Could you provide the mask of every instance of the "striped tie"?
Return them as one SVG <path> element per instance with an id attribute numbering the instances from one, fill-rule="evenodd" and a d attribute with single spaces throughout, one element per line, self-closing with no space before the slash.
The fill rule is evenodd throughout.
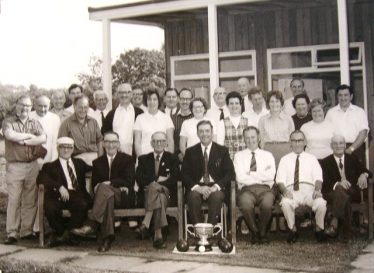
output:
<path id="1" fill-rule="evenodd" d="M 254 173 L 257 169 L 256 163 L 255 152 L 252 152 L 252 156 L 250 165 L 250 169 L 251 173 L 253 171 Z"/>
<path id="2" fill-rule="evenodd" d="M 67 167 L 68 171 L 72 184 L 73 189 L 76 190 L 78 189 L 78 183 L 72 168 L 71 167 L 69 163 L 71 161 L 67 160 Z"/>
<path id="3" fill-rule="evenodd" d="M 299 189 L 299 155 L 297 155 L 295 167 L 294 180 L 294 185 L 293 187 L 294 191 L 298 191 Z"/>
<path id="4" fill-rule="evenodd" d="M 203 180 L 205 184 L 208 184 L 210 179 L 209 180 L 208 164 L 208 160 L 209 160 L 208 158 L 207 147 L 205 147 L 204 154 L 204 169 Z"/>

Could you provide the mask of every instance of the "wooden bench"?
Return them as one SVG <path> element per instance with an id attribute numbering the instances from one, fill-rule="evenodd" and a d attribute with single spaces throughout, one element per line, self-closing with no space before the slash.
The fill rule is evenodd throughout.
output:
<path id="1" fill-rule="evenodd" d="M 178 202 L 178 207 L 168 207 L 166 212 L 168 216 L 173 217 L 177 220 L 178 224 L 178 239 L 183 239 L 183 209 L 182 211 L 183 205 L 183 195 L 179 194 L 184 191 L 182 189 L 182 184 L 179 180 L 177 184 Z M 45 247 L 45 239 L 44 216 L 44 185 L 40 184 L 38 188 L 38 202 L 39 218 L 40 228 L 39 243 L 40 247 Z M 114 213 L 116 217 L 123 217 L 144 216 L 145 214 L 145 208 L 135 208 L 133 209 L 115 209 Z M 69 217 L 70 213 L 68 210 L 64 210 L 63 214 Z"/>

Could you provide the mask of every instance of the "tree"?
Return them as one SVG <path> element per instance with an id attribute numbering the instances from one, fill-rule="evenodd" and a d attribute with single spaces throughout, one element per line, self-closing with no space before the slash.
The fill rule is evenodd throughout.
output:
<path id="1" fill-rule="evenodd" d="M 88 66 L 89 68 L 89 73 L 78 73 L 77 76 L 81 84 L 87 92 L 88 91 L 92 94 L 95 90 L 102 89 L 102 61 L 99 57 L 95 56 L 91 56 L 89 62 Z"/>

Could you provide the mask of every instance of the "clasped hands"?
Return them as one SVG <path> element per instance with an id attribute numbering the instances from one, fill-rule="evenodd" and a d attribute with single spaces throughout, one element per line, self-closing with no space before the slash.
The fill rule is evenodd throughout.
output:
<path id="1" fill-rule="evenodd" d="M 206 186 L 199 186 L 198 184 L 194 190 L 202 195 L 204 200 L 207 200 L 209 198 L 210 194 L 218 190 L 217 186 L 216 185 L 210 186 L 212 187 Z"/>

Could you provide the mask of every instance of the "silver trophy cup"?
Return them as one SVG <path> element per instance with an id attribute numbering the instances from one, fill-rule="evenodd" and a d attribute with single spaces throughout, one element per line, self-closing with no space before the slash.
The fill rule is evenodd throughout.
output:
<path id="1" fill-rule="evenodd" d="M 212 250 L 211 244 L 209 243 L 208 238 L 210 238 L 213 236 L 217 236 L 221 231 L 222 233 L 222 226 L 218 225 L 213 226 L 212 224 L 208 223 L 198 223 L 193 226 L 194 225 L 188 225 L 187 228 L 187 232 L 191 235 L 196 237 L 200 239 L 197 243 L 196 248 L 196 250 L 201 252 L 210 251 Z"/>

